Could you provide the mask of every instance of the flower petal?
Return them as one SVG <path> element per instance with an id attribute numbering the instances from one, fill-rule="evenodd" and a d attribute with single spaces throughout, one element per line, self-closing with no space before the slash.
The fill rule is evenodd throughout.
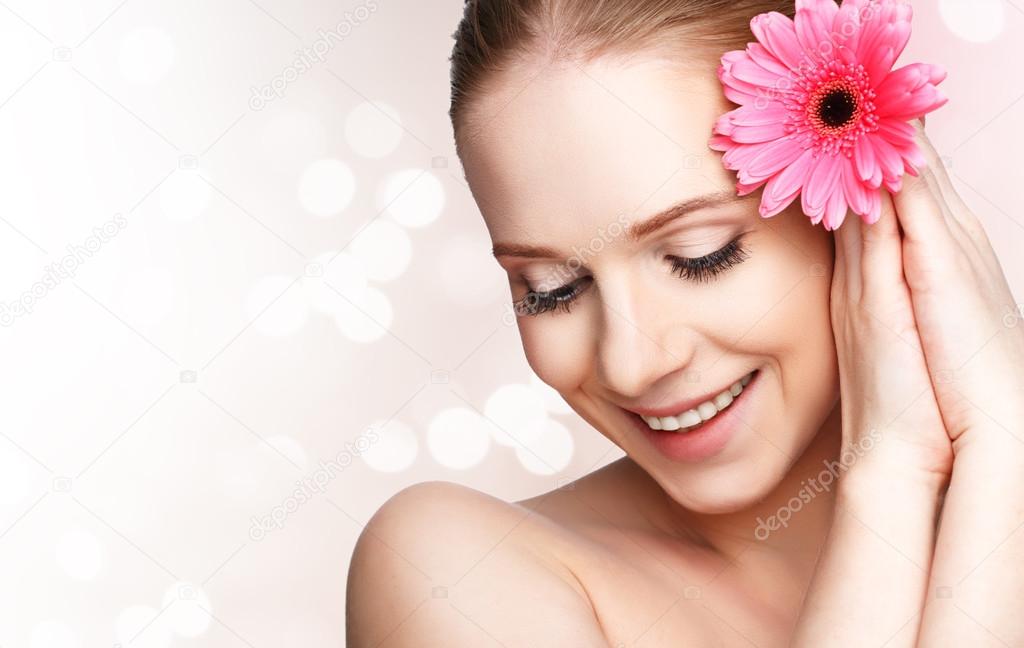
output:
<path id="1" fill-rule="evenodd" d="M 839 179 L 841 168 L 840 155 L 828 154 L 821 154 L 817 160 L 814 168 L 805 186 L 803 194 L 805 204 L 816 212 L 824 206 L 829 196 L 838 189 Z"/>
<path id="2" fill-rule="evenodd" d="M 776 11 L 756 15 L 751 21 L 751 30 L 761 43 L 785 65 L 792 70 L 798 70 L 804 60 L 804 55 L 796 35 L 795 26 L 792 20 L 788 16 Z"/>
<path id="3" fill-rule="evenodd" d="M 912 93 L 916 91 L 927 83 L 936 85 L 946 78 L 946 70 L 942 66 L 924 63 L 913 63 L 891 71 L 878 85 L 875 90 L 876 94 L 875 101 L 876 105 L 883 105 Z"/>
<path id="4" fill-rule="evenodd" d="M 818 60 L 828 57 L 834 46 L 830 38 L 835 17 L 839 9 L 834 0 L 796 0 L 795 25 L 796 34 L 802 48 L 807 55 Z"/>
<path id="5" fill-rule="evenodd" d="M 823 224 L 825 229 L 831 231 L 837 229 L 841 225 L 845 218 L 849 209 L 844 193 L 841 188 L 829 194 L 826 204 Z M 840 170 L 839 175 L 843 175 L 843 169 L 847 167 L 844 157 L 836 165 Z"/>
<path id="6" fill-rule="evenodd" d="M 911 6 L 900 0 L 874 4 L 866 10 L 866 17 L 857 45 L 857 55 L 870 79 L 876 83 L 880 82 L 885 76 L 904 49 L 910 37 L 912 12 Z"/>
<path id="7" fill-rule="evenodd" d="M 845 166 L 842 177 L 843 188 L 846 198 L 851 210 L 858 214 L 864 214 L 868 208 L 868 201 L 867 190 L 859 176 L 852 161 L 848 161 Z"/>
<path id="8" fill-rule="evenodd" d="M 708 145 L 712 150 L 721 151 L 729 151 L 736 145 L 729 137 L 722 135 L 714 135 L 708 140 Z"/>
<path id="9" fill-rule="evenodd" d="M 868 138 L 874 150 L 877 162 L 882 171 L 883 179 L 888 182 L 901 175 L 902 167 L 902 161 L 896 148 L 894 147 L 882 137 L 869 134 Z"/>
<path id="10" fill-rule="evenodd" d="M 778 122 L 747 126 L 734 124 L 734 128 L 731 136 L 736 142 L 743 143 L 754 143 L 767 142 L 779 139 L 787 135 L 786 124 L 780 121 Z"/>
<path id="11" fill-rule="evenodd" d="M 753 157 L 745 168 L 740 170 L 739 177 L 742 182 L 750 182 L 765 181 L 793 162 L 799 157 L 803 150 L 798 144 L 791 140 L 781 140 L 769 146 L 764 147 L 757 155 Z"/>
<path id="12" fill-rule="evenodd" d="M 760 153 L 762 149 L 771 145 L 771 143 L 743 144 L 734 142 L 734 146 L 723 155 L 723 163 L 726 169 L 737 170 L 747 167 L 753 157 Z"/>
<path id="13" fill-rule="evenodd" d="M 831 30 L 837 41 L 847 48 L 851 55 L 856 59 L 857 43 L 861 35 L 864 22 L 869 15 L 869 0 L 844 0 L 835 17 Z"/>
<path id="14" fill-rule="evenodd" d="M 734 111 L 730 111 L 717 118 L 713 127 L 713 133 L 727 136 L 731 135 L 734 129 L 732 119 Z"/>
<path id="15" fill-rule="evenodd" d="M 766 185 L 759 211 L 760 215 L 765 218 L 773 217 L 788 207 L 800 192 L 811 168 L 810 163 L 813 159 L 814 149 L 808 148 L 802 151 L 801 155 L 781 172 L 772 177 Z"/>
<path id="16" fill-rule="evenodd" d="M 926 84 L 912 94 L 900 100 L 891 101 L 887 104 L 879 105 L 875 113 L 880 117 L 891 117 L 906 120 L 916 118 L 933 111 L 945 104 L 949 100 L 936 87 L 930 84 Z"/>
<path id="17" fill-rule="evenodd" d="M 878 134 L 882 135 L 888 142 L 899 148 L 914 143 L 916 135 L 916 129 L 913 125 L 906 121 L 890 118 L 884 118 L 879 120 L 878 125 L 879 127 Z"/>
<path id="18" fill-rule="evenodd" d="M 802 190 L 813 168 L 815 150 L 811 148 L 805 148 L 799 157 L 769 182 L 769 186 L 766 191 L 771 191 L 773 199 L 778 200 Z"/>
<path id="19" fill-rule="evenodd" d="M 757 42 L 752 42 L 747 45 L 747 52 L 751 59 L 760 66 L 771 73 L 781 77 L 786 77 L 791 75 L 791 70 L 787 67 L 771 52 L 763 45 Z"/>
<path id="20" fill-rule="evenodd" d="M 765 183 L 763 180 L 755 183 L 745 183 L 741 181 L 737 183 L 736 187 L 738 196 L 744 196 L 752 193 Z"/>
<path id="21" fill-rule="evenodd" d="M 865 213 L 861 215 L 863 221 L 867 224 L 873 224 L 880 219 L 881 199 L 880 190 L 876 189 L 867 189 L 868 206 Z"/>
<path id="22" fill-rule="evenodd" d="M 863 135 L 856 140 L 854 147 L 854 153 L 855 167 L 859 177 L 862 181 L 869 182 L 874 175 L 877 167 L 876 155 L 867 135 Z"/>
<path id="23" fill-rule="evenodd" d="M 747 105 L 729 112 L 730 125 L 749 126 L 762 125 L 782 122 L 788 115 L 788 111 L 784 105 L 779 102 L 769 102 L 765 105 Z"/>
<path id="24" fill-rule="evenodd" d="M 777 88 L 784 87 L 784 84 L 780 82 L 781 76 L 776 72 L 771 71 L 764 68 L 748 56 L 732 63 L 731 69 L 731 73 L 735 78 L 739 80 L 755 86 L 760 86 L 768 88 Z"/>
<path id="25" fill-rule="evenodd" d="M 756 101 L 761 92 L 757 86 L 737 79 L 732 73 L 732 67 L 737 60 L 747 56 L 743 50 L 732 50 L 724 54 L 721 58 L 721 63 L 717 71 L 717 75 L 723 86 L 724 93 L 730 101 L 742 105 Z"/>

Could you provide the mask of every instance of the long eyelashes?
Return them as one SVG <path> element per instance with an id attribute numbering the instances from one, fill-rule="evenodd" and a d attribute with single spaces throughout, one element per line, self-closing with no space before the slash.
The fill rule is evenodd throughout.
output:
<path id="1" fill-rule="evenodd" d="M 750 256 L 742 243 L 745 234 L 741 234 L 721 249 L 699 258 L 688 258 L 669 255 L 665 257 L 670 264 L 673 273 L 685 280 L 700 283 L 710 282 L 724 272 L 744 261 Z M 557 310 L 568 313 L 576 299 L 592 281 L 591 277 L 587 276 L 551 291 L 542 292 L 532 291 L 513 304 L 515 314 L 523 316 L 533 316 Z"/>
<path id="2" fill-rule="evenodd" d="M 743 236 L 742 234 L 723 248 L 703 257 L 692 259 L 671 256 L 667 257 L 671 262 L 673 270 L 681 278 L 697 282 L 709 282 L 721 273 L 742 262 L 748 257 L 748 253 L 741 243 Z"/>

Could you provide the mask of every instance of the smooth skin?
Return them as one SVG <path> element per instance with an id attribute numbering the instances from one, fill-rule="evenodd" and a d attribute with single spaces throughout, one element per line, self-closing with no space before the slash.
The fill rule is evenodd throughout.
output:
<path id="1" fill-rule="evenodd" d="M 456 484 L 432 481 L 405 489 L 384 503 L 359 537 L 348 576 L 348 646 L 813 646 L 1014 645 L 1024 640 L 1012 616 L 1024 593 L 1024 505 L 1024 335 L 1007 282 L 979 223 L 956 194 L 921 126 L 918 138 L 930 166 L 892 198 L 884 194 L 882 219 L 865 227 L 852 212 L 836 234 L 811 225 L 796 204 L 770 220 L 757 215 L 758 192 L 746 201 L 699 210 L 638 241 L 620 235 L 586 258 L 573 276 L 587 286 L 569 311 L 519 317 L 525 354 L 535 372 L 597 430 L 625 450 L 627 457 L 526 501 L 509 503 Z M 582 66 L 535 62 L 510 69 L 481 99 L 462 153 L 466 176 L 494 242 L 555 247 L 551 258 L 500 257 L 515 298 L 565 283 L 564 262 L 623 213 L 634 223 L 684 198 L 733 188 L 735 180 L 705 143 L 715 117 L 728 109 L 709 64 L 688 69 L 653 56 L 623 61 L 604 59 Z M 751 412 L 722 453 L 700 463 L 670 462 L 630 425 L 622 407 L 696 396 L 722 388 L 756 367 L 762 372 Z M 664 255 L 698 257 L 719 249 L 742 232 L 750 257 L 708 283 L 688 282 L 667 270 Z M 845 455 L 837 480 L 795 507 L 793 499 Z M 757 524 L 785 512 L 785 524 L 758 538 Z"/>

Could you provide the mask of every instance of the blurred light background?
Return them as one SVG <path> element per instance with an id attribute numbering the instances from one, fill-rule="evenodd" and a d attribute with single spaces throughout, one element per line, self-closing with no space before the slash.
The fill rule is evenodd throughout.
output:
<path id="1" fill-rule="evenodd" d="M 0 5 L 0 350 L 4 369 L 0 375 L 0 647 L 343 646 L 346 563 L 362 526 L 385 499 L 408 484 L 431 479 L 453 480 L 511 500 L 552 489 L 622 455 L 533 376 L 522 353 L 504 274 L 489 255 L 490 242 L 456 160 L 447 116 L 449 39 L 463 8 L 461 0 L 364 0 L 359 2 L 263 0 L 4 0 Z M 1019 158 L 1024 139 L 1024 14 L 1020 0 L 929 0 L 915 2 L 915 35 L 899 64 L 919 60 L 944 64 L 951 74 L 941 87 L 952 101 L 928 118 L 928 129 L 962 195 L 985 223 L 1019 299 L 1024 295 L 1024 167 Z"/>

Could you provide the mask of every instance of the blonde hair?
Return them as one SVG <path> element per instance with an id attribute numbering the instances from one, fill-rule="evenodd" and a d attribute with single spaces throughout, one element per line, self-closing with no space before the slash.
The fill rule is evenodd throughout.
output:
<path id="1" fill-rule="evenodd" d="M 607 53 L 627 54 L 666 48 L 684 52 L 690 61 L 711 54 L 712 68 L 717 67 L 717 57 L 731 49 L 742 49 L 753 37 L 748 23 L 755 14 L 777 11 L 792 18 L 795 13 L 794 0 L 466 0 L 462 19 L 453 35 L 455 41 L 451 56 L 451 100 L 449 112 L 458 145 L 458 132 L 464 124 L 472 101 L 499 72 L 534 56 L 546 62 L 565 61 L 585 62 Z"/>

